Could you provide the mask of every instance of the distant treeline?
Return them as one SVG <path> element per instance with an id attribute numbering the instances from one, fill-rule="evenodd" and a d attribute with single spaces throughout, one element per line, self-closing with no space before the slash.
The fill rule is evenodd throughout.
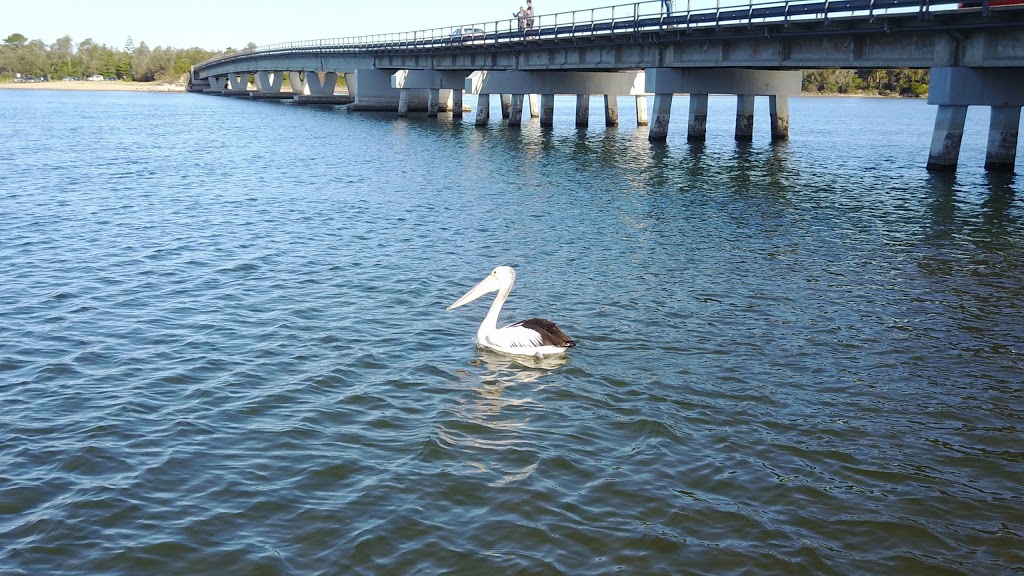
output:
<path id="1" fill-rule="evenodd" d="M 854 94 L 889 96 L 922 97 L 928 94 L 929 70 L 902 68 L 900 69 L 869 69 L 857 70 L 835 69 L 806 69 L 803 73 L 803 91 L 809 93 L 832 94 Z"/>
<path id="2" fill-rule="evenodd" d="M 159 47 L 151 49 L 142 41 L 136 47 L 130 36 L 122 49 L 95 44 L 90 38 L 76 44 L 68 35 L 47 46 L 42 40 L 29 40 L 20 34 L 10 34 L 0 48 L 0 78 L 18 74 L 56 79 L 67 77 L 86 77 L 96 74 L 125 80 L 144 81 L 175 78 L 188 72 L 191 66 L 217 55 L 235 51 L 229 48 L 222 53 L 197 48 L 181 49 Z M 857 94 L 918 97 L 926 95 L 928 90 L 928 71 L 904 68 L 855 70 L 837 69 L 806 69 L 803 74 L 803 91 L 808 93 L 829 94 Z M 246 48 L 255 48 L 251 42 Z"/>
<path id="3" fill-rule="evenodd" d="M 48 45 L 40 40 L 29 40 L 23 35 L 16 33 L 7 37 L 0 46 L 0 78 L 8 78 L 20 74 L 40 78 L 60 79 L 67 77 L 85 78 L 97 74 L 107 77 L 115 77 L 122 80 L 145 81 L 176 78 L 188 72 L 193 65 L 223 53 L 195 48 L 181 49 L 158 47 L 151 49 L 142 41 L 136 47 L 130 36 L 122 49 L 97 44 L 88 38 L 76 44 L 70 36 L 65 36 Z"/>

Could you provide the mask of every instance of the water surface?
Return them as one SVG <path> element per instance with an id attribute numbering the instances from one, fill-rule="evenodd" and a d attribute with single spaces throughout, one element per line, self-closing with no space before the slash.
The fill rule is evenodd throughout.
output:
<path id="1" fill-rule="evenodd" d="M 590 128 L 575 129 L 571 98 L 558 98 L 554 128 L 433 119 L 183 94 L 0 91 L 0 509 L 0 565 L 4 574 L 757 574 L 1007 574 L 1024 572 L 1024 328 L 1024 187 L 1019 176 L 983 172 L 987 111 L 972 109 L 956 175 L 924 171 L 935 109 L 918 100 L 793 98 L 790 142 L 769 144 L 766 103 L 758 100 L 754 143 L 733 142 L 734 97 L 711 97 L 707 143 L 685 140 L 686 98 L 677 98 L 667 144 L 650 144 L 623 98 L 619 128 L 605 129 L 595 105 Z M 507 322 L 534 316 L 552 318 L 579 343 L 566 360 L 518 361 L 473 349 L 472 339 L 487 302 L 445 312 L 445 308 L 498 264 L 515 266 L 519 277 L 502 317 Z"/>

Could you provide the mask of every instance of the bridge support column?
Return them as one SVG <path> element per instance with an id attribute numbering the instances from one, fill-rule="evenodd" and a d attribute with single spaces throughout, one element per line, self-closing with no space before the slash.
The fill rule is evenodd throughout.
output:
<path id="1" fill-rule="evenodd" d="M 637 126 L 648 126 L 647 96 L 645 96 L 635 96 L 636 106 Z"/>
<path id="2" fill-rule="evenodd" d="M 1013 172 L 1017 145 L 1021 112 L 1022 106 L 992 106 L 985 165 L 986 170 Z"/>
<path id="3" fill-rule="evenodd" d="M 736 117 L 735 140 L 743 142 L 751 142 L 753 138 L 753 130 L 754 108 L 755 97 L 751 94 L 741 94 L 737 96 L 737 112 Z"/>
<path id="4" fill-rule="evenodd" d="M 1024 68 L 995 68 L 935 67 L 930 70 L 928 103 L 938 106 L 927 167 L 931 171 L 951 171 L 956 169 L 968 106 L 991 106 L 991 113 L 985 169 L 996 171 L 1013 171 L 1014 167 L 1021 109 L 1024 104 Z"/>
<path id="5" fill-rule="evenodd" d="M 749 141 L 752 136 L 754 97 L 759 95 L 774 96 L 794 96 L 800 94 L 803 72 L 730 68 L 647 68 L 646 72 L 645 91 L 656 93 L 655 108 L 655 122 L 651 127 L 651 139 L 664 139 L 664 126 L 659 126 L 658 114 L 663 112 L 658 103 L 658 96 L 669 97 L 673 94 L 690 94 L 690 124 L 688 128 L 688 140 L 703 140 L 706 134 L 707 94 L 737 94 L 737 114 L 735 138 L 740 141 Z"/>
<path id="6" fill-rule="evenodd" d="M 227 84 L 227 76 L 209 76 L 208 79 L 210 84 L 210 88 L 204 91 L 211 93 L 219 93 L 223 92 L 226 88 Z"/>
<path id="7" fill-rule="evenodd" d="M 524 96 L 523 94 L 512 94 L 510 101 L 510 112 L 507 125 L 516 127 L 521 126 L 522 121 Z"/>
<path id="8" fill-rule="evenodd" d="M 401 89 L 399 94 L 398 113 L 398 117 L 405 117 L 408 115 L 409 101 L 409 89 Z"/>
<path id="9" fill-rule="evenodd" d="M 397 111 L 400 93 L 398 89 L 392 87 L 392 80 L 393 70 L 379 69 L 356 69 L 354 73 L 354 83 L 348 86 L 350 95 L 354 96 L 354 102 L 348 106 L 350 110 L 356 110 Z M 418 101 L 422 106 L 422 100 L 410 98 L 410 107 Z"/>
<path id="10" fill-rule="evenodd" d="M 788 97 L 783 95 L 769 95 L 769 105 L 771 121 L 771 137 L 772 141 L 781 141 L 788 140 L 789 134 L 789 122 Z"/>
<path id="11" fill-rule="evenodd" d="M 503 119 L 508 119 L 510 114 L 511 100 L 511 94 L 506 94 L 502 93 L 500 97 L 501 114 Z"/>
<path id="12" fill-rule="evenodd" d="M 689 101 L 687 141 L 704 141 L 706 138 L 706 131 L 708 108 L 708 94 L 690 94 Z"/>
<path id="13" fill-rule="evenodd" d="M 289 82 L 293 95 L 302 95 L 307 94 L 306 89 L 306 84 L 303 75 L 300 71 L 289 71 L 288 74 Z"/>
<path id="14" fill-rule="evenodd" d="M 653 122 L 650 126 L 648 139 L 651 141 L 666 141 L 671 115 L 671 109 L 673 94 L 656 94 L 654 102 L 654 115 Z"/>
<path id="15" fill-rule="evenodd" d="M 236 93 L 248 94 L 249 76 L 251 75 L 247 72 L 244 73 L 232 73 L 227 76 L 228 85 L 224 92 L 225 94 Z"/>
<path id="16" fill-rule="evenodd" d="M 479 94 L 476 109 L 475 126 L 484 126 L 488 123 L 489 117 L 489 108 L 490 94 Z"/>
<path id="17" fill-rule="evenodd" d="M 253 74 L 256 88 L 259 92 L 276 93 L 280 93 L 283 83 L 283 73 L 277 72 L 260 71 Z"/>
<path id="18" fill-rule="evenodd" d="M 463 95 L 464 91 L 461 89 L 452 89 L 452 102 L 453 108 L 452 110 L 453 118 L 463 118 Z"/>
<path id="19" fill-rule="evenodd" d="M 529 105 L 531 118 L 538 118 L 540 114 L 539 111 L 537 94 L 529 94 Z"/>
<path id="20" fill-rule="evenodd" d="M 307 93 L 312 96 L 329 96 L 333 95 L 337 84 L 338 76 L 337 72 L 307 72 L 305 75 L 305 81 Z"/>
<path id="21" fill-rule="evenodd" d="M 610 127 L 618 125 L 618 113 L 617 98 L 612 95 L 604 95 L 605 126 Z"/>
<path id="22" fill-rule="evenodd" d="M 937 171 L 955 170 L 958 163 L 958 159 L 968 107 L 964 106 L 939 106 L 934 127 L 927 168 L 928 170 Z"/>
<path id="23" fill-rule="evenodd" d="M 555 94 L 541 94 L 540 120 L 539 121 L 541 126 L 553 126 L 553 114 Z"/>
<path id="24" fill-rule="evenodd" d="M 438 115 L 440 93 L 440 89 L 429 89 L 428 93 L 427 112 L 427 116 L 436 118 Z"/>
<path id="25" fill-rule="evenodd" d="M 576 118 L 575 123 L 576 127 L 587 127 L 589 124 L 590 102 L 590 94 L 577 94 L 576 99 Z"/>

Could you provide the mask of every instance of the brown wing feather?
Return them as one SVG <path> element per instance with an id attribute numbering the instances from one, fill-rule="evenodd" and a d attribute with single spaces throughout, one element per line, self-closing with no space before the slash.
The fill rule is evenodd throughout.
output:
<path id="1" fill-rule="evenodd" d="M 513 326 L 521 326 L 528 329 L 536 331 L 541 337 L 541 343 L 544 345 L 550 345 L 562 347 L 573 347 L 577 344 L 566 334 L 552 322 L 548 320 L 539 318 L 532 318 L 527 320 L 515 323 Z"/>

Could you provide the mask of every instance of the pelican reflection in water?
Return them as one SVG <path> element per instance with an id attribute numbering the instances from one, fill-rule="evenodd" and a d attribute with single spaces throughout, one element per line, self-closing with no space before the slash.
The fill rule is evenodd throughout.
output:
<path id="1" fill-rule="evenodd" d="M 496 326 L 502 305 L 506 300 L 515 281 L 515 272 L 510 266 L 498 266 L 482 281 L 446 309 L 450 310 L 462 306 L 488 293 L 496 291 L 498 292 L 477 332 L 475 342 L 481 348 L 514 355 L 543 356 L 565 353 L 568 348 L 575 346 L 575 342 L 552 322 L 544 319 L 533 318 L 500 328 Z"/>

